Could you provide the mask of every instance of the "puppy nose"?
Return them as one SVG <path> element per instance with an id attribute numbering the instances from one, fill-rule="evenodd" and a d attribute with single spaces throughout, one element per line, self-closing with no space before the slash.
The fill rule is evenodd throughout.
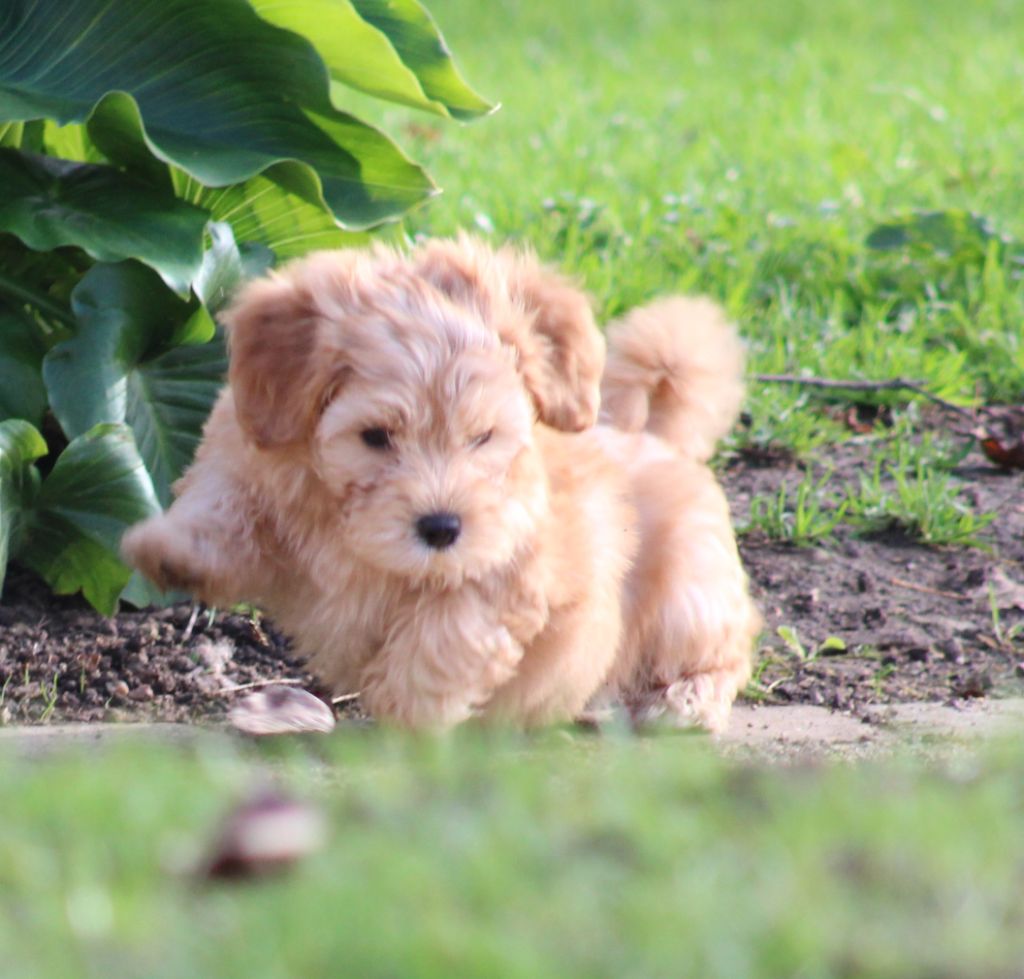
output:
<path id="1" fill-rule="evenodd" d="M 432 548 L 442 550 L 451 546 L 459 537 L 461 530 L 461 520 L 458 515 L 446 512 L 424 515 L 417 520 L 415 525 L 418 536 L 428 545 Z"/>

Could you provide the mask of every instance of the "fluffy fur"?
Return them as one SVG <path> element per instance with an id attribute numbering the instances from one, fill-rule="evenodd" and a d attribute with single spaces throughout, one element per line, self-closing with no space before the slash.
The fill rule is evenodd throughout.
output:
<path id="1" fill-rule="evenodd" d="M 267 610 L 336 693 L 359 692 L 366 709 L 382 720 L 409 727 L 439 729 L 478 715 L 526 725 L 571 718 L 599 699 L 619 699 L 641 716 L 668 712 L 681 722 L 723 728 L 737 690 L 747 681 L 759 618 L 749 599 L 723 495 L 705 462 L 736 414 L 742 394 L 740 343 L 716 306 L 706 300 L 668 299 L 634 312 L 610 330 L 609 360 L 584 295 L 528 255 L 463 239 L 431 242 L 408 256 L 383 248 L 314 254 L 244 289 L 226 316 L 231 352 L 229 381 L 212 413 L 193 464 L 175 487 L 176 499 L 168 512 L 133 528 L 122 543 L 127 559 L 161 587 L 185 589 L 212 605 L 251 601 Z M 451 546 L 431 546 L 417 530 L 422 518 L 440 514 L 460 528 Z"/>

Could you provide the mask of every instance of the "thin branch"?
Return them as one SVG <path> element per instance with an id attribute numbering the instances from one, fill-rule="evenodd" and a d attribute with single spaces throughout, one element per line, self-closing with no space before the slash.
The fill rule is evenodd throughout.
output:
<path id="1" fill-rule="evenodd" d="M 878 381 L 850 379 L 836 379 L 784 374 L 754 374 L 751 379 L 763 383 L 790 384 L 830 390 L 869 391 L 904 390 L 913 392 L 931 401 L 944 409 L 955 413 L 974 422 L 977 416 L 971 411 L 948 401 L 927 390 L 922 382 L 903 378 L 897 378 Z"/>
<path id="2" fill-rule="evenodd" d="M 909 589 L 920 593 L 932 595 L 956 601 L 971 601 L 972 597 L 961 594 L 934 588 L 909 581 L 896 577 L 889 577 L 887 580 L 892 584 L 902 588 Z"/>

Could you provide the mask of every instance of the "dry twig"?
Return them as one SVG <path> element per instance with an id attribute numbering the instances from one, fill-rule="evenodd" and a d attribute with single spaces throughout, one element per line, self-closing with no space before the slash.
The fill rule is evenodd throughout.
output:
<path id="1" fill-rule="evenodd" d="M 936 596 L 958 601 L 971 601 L 971 597 L 948 591 L 933 588 L 912 582 L 896 577 L 889 577 L 887 580 L 894 585 L 922 593 Z"/>
<path id="2" fill-rule="evenodd" d="M 868 391 L 907 390 L 924 397 L 942 408 L 969 420 L 974 424 L 977 415 L 970 410 L 954 404 L 928 391 L 922 382 L 901 378 L 896 378 L 878 381 L 854 379 L 838 379 L 786 374 L 753 374 L 752 379 L 758 382 L 767 383 L 789 384 L 831 390 Z"/>

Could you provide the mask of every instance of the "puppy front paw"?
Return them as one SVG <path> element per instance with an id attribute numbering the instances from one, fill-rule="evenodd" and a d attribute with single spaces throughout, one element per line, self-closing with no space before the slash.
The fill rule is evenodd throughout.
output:
<path id="1" fill-rule="evenodd" d="M 191 535 L 171 525 L 165 517 L 158 516 L 132 527 L 122 538 L 121 553 L 127 563 L 138 570 L 161 590 L 179 590 L 197 594 L 204 590 L 206 578 L 199 564 Z"/>
<path id="2" fill-rule="evenodd" d="M 444 730 L 470 719 L 514 673 L 523 655 L 523 649 L 503 626 L 484 630 L 470 639 L 464 633 L 455 640 L 449 639 L 429 644 L 422 635 L 406 636 L 403 643 L 391 642 L 368 666 L 361 683 L 361 702 L 372 716 L 383 722 L 418 730 Z"/>

